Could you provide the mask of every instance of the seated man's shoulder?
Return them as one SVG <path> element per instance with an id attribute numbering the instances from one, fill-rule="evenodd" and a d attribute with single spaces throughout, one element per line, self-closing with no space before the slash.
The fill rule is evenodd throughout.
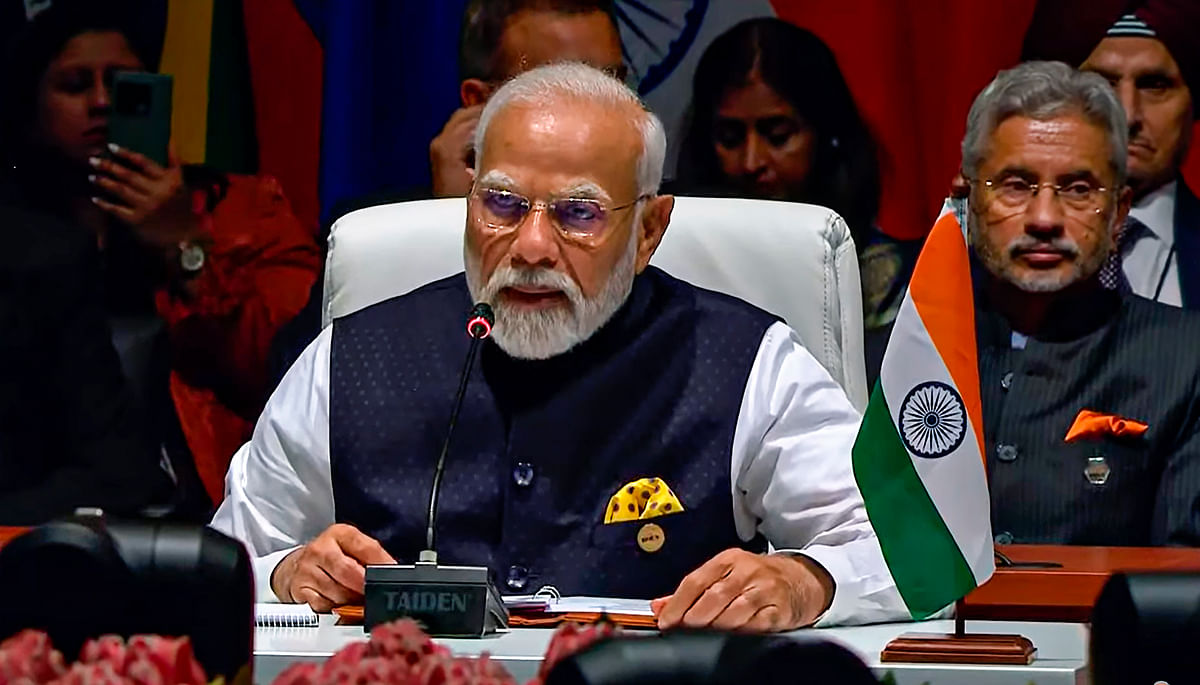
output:
<path id="1" fill-rule="evenodd" d="M 394 296 L 335 319 L 335 331 L 339 328 L 373 328 L 410 320 L 417 321 L 412 317 L 419 317 L 420 322 L 426 322 L 431 314 L 446 313 L 448 320 L 454 320 L 456 326 L 465 321 L 470 308 L 470 298 L 464 273 L 460 273 L 425 284 L 411 291 Z"/>
<path id="2" fill-rule="evenodd" d="M 1200 331 L 1200 312 L 1157 302 L 1135 295 L 1128 295 L 1124 299 L 1128 319 L 1130 323 L 1148 328 L 1151 333 L 1167 336 L 1163 342 L 1174 344 L 1176 337 L 1185 332 Z M 1196 347 L 1200 353 L 1200 347 L 1191 345 L 1189 340 L 1188 347 Z M 1180 338 L 1179 343 L 1186 342 Z"/>
<path id="3" fill-rule="evenodd" d="M 782 321 L 782 317 L 767 311 L 735 295 L 701 287 L 658 270 L 659 277 L 668 285 L 673 296 L 690 298 L 696 311 L 701 314 L 712 315 L 727 319 L 734 323 L 743 322 L 757 326 L 767 326 L 777 321 Z"/>
<path id="4" fill-rule="evenodd" d="M 1173 374 L 1200 375 L 1200 346 L 1194 342 L 1200 338 L 1200 311 L 1194 311 L 1164 304 L 1136 296 L 1130 295 L 1125 298 L 1125 321 L 1129 340 L 1137 340 L 1136 347 L 1156 361 L 1153 365 L 1167 369 Z"/>

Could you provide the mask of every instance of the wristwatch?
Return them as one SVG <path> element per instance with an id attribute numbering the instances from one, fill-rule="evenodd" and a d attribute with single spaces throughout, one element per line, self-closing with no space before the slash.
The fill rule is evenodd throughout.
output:
<path id="1" fill-rule="evenodd" d="M 180 266 L 185 275 L 195 275 L 201 271 L 206 261 L 206 253 L 201 245 L 187 241 L 179 242 L 179 258 Z"/>

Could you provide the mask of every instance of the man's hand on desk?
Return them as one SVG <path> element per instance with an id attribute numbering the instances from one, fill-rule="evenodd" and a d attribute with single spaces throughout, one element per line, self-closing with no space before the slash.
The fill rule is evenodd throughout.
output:
<path id="1" fill-rule="evenodd" d="M 380 543 L 352 526 L 340 523 L 329 527 L 311 542 L 288 555 L 278 564 L 271 578 L 272 589 L 279 598 L 289 602 L 309 604 L 314 611 L 327 612 L 334 607 L 361 600 L 365 581 L 365 564 L 392 564 L 396 561 L 383 549 Z"/>
<path id="2" fill-rule="evenodd" d="M 730 549 L 721 553 L 687 576 L 673 595 L 654 600 L 652 604 L 660 629 L 710 627 L 715 629 L 766 632 L 789 630 L 809 625 L 828 609 L 833 597 L 834 585 L 832 578 L 818 563 L 804 556 L 783 554 L 761 555 L 738 549 Z"/>

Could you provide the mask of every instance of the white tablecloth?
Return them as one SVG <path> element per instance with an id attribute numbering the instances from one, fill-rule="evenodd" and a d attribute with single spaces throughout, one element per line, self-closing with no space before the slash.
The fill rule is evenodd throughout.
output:
<path id="1" fill-rule="evenodd" d="M 1021 634 L 1033 641 L 1038 651 L 1036 660 L 1030 666 L 1000 666 L 933 664 L 880 664 L 878 655 L 887 642 L 903 632 L 952 632 L 952 621 L 930 621 L 918 624 L 906 623 L 808 631 L 842 644 L 857 654 L 880 676 L 891 670 L 898 685 L 961 685 L 965 683 L 976 685 L 1084 685 L 1087 647 L 1087 627 L 1081 624 L 968 621 L 967 629 L 972 632 Z M 290 664 L 304 660 L 319 661 L 327 658 L 347 643 L 367 639 L 361 627 L 335 626 L 333 616 L 323 616 L 318 628 L 258 628 L 255 637 L 255 685 L 267 685 Z M 522 683 L 534 675 L 553 631 L 548 629 L 514 629 L 509 633 L 481 639 L 455 639 L 439 640 L 457 654 L 468 656 L 489 652 Z"/>

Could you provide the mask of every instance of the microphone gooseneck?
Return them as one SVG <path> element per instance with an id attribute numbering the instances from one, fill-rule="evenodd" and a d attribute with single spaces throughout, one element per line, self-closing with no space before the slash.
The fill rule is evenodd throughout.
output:
<path id="1" fill-rule="evenodd" d="M 427 549 L 420 554 L 420 562 L 437 563 L 436 542 L 436 523 L 440 490 L 446 460 L 465 393 L 471 370 L 481 342 L 490 336 L 494 322 L 494 314 L 490 305 L 481 302 L 474 305 L 469 315 L 466 328 L 471 341 L 462 371 L 445 438 L 436 466 L 430 494 L 427 522 Z"/>

